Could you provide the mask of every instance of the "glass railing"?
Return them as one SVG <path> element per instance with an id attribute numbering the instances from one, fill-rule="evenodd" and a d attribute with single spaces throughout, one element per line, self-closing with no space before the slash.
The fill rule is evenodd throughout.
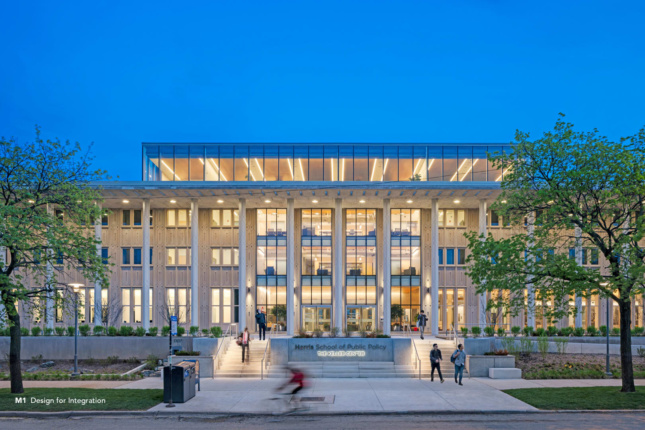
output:
<path id="1" fill-rule="evenodd" d="M 498 145 L 449 145 L 405 144 L 377 145 L 363 144 L 317 144 L 299 145 L 277 144 L 143 144 L 144 170 L 144 181 L 222 181 L 226 182 L 249 181 L 294 181 L 327 182 L 344 181 L 377 182 L 442 181 L 450 182 L 501 181 L 505 172 L 501 169 L 495 169 L 487 157 L 510 150 L 510 146 Z"/>

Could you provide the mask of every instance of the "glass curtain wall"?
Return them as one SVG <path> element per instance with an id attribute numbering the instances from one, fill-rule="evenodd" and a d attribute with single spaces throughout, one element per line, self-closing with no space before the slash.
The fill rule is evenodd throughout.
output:
<path id="1" fill-rule="evenodd" d="M 440 181 L 459 182 L 482 181 L 501 181 L 505 172 L 501 169 L 495 169 L 488 159 L 489 155 L 511 150 L 509 146 L 464 145 L 452 146 L 430 145 L 390 145 L 386 146 L 372 145 L 237 145 L 219 144 L 203 145 L 183 144 L 167 145 L 144 144 L 143 148 L 144 158 L 144 170 L 143 179 L 149 181 L 337 181 L 396 181 Z"/>
<path id="2" fill-rule="evenodd" d="M 316 330 L 329 331 L 331 322 L 332 287 L 332 218 L 331 209 L 302 209 L 302 226 L 301 249 L 302 254 L 301 275 L 301 302 L 303 310 L 303 327 L 307 332 Z"/>
<path id="3" fill-rule="evenodd" d="M 377 258 L 376 253 L 376 209 L 346 209 L 346 277 L 347 331 L 372 331 L 377 327 L 376 320 L 376 307 L 377 302 L 376 285 Z"/>
<path id="4" fill-rule="evenodd" d="M 276 324 L 276 330 L 282 331 L 286 329 L 287 314 L 286 303 L 286 218 L 286 209 L 257 209 L 257 240 L 256 305 L 267 313 L 267 326 L 272 327 Z"/>
<path id="5" fill-rule="evenodd" d="M 416 329 L 416 319 L 421 307 L 420 281 L 421 277 L 420 226 L 420 209 L 391 209 L 391 216 L 391 330 Z"/>

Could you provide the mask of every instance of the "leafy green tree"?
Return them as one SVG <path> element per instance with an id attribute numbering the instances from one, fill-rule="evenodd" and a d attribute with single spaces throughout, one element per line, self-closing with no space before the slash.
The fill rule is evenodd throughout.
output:
<path id="1" fill-rule="evenodd" d="M 271 310 L 271 314 L 276 317 L 276 322 L 279 323 L 286 321 L 287 315 L 287 310 L 286 305 L 275 305 Z"/>
<path id="2" fill-rule="evenodd" d="M 102 215 L 99 203 L 101 199 L 100 191 L 90 186 L 91 181 L 106 179 L 104 172 L 91 170 L 92 159 L 89 152 L 82 152 L 79 144 L 41 139 L 38 127 L 34 142 L 19 145 L 14 139 L 0 139 L 0 248 L 3 257 L 0 261 L 0 303 L 4 306 L 3 323 L 10 327 L 9 367 L 12 393 L 23 393 L 20 361 L 21 338 L 20 305 L 31 306 L 35 303 L 53 302 L 56 296 L 56 306 L 64 306 L 66 301 L 74 304 L 73 295 L 64 281 L 77 272 L 89 283 L 100 282 L 104 287 L 108 286 L 108 266 L 103 264 L 96 250 L 99 243 L 93 235 L 93 222 Z M 57 296 L 58 290 L 63 290 L 62 301 Z M 47 316 L 53 319 L 53 313 Z"/>
<path id="3" fill-rule="evenodd" d="M 645 269 L 643 239 L 645 232 L 645 129 L 641 129 L 637 134 L 614 142 L 600 135 L 597 130 L 586 132 L 575 131 L 572 124 L 565 122 L 562 115 L 553 129 L 534 140 L 525 132 L 517 131 L 511 152 L 494 156 L 494 165 L 506 172 L 501 185 L 502 193 L 492 206 L 509 222 L 514 233 L 508 238 L 481 237 L 475 231 L 467 234 L 470 250 L 468 274 L 477 286 L 478 293 L 500 289 L 511 294 L 499 294 L 495 306 L 516 316 L 525 306 L 524 290 L 528 290 L 528 308 L 535 309 L 535 300 L 550 300 L 553 306 L 541 309 L 546 319 L 556 321 L 576 313 L 579 309 L 569 306 L 569 299 L 578 296 L 598 295 L 608 297 L 616 303 L 620 311 L 621 363 L 622 392 L 634 392 L 630 329 L 632 299 L 643 292 Z M 607 264 L 602 270 L 580 266 L 569 255 L 569 250 L 577 246 L 597 248 Z"/>

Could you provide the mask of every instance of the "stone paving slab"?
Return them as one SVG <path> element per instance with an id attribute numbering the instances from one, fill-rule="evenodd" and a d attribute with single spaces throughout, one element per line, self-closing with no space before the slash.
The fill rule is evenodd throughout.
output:
<path id="1" fill-rule="evenodd" d="M 464 380 L 464 386 L 459 386 L 449 379 L 443 385 L 437 380 L 431 384 L 430 380 L 375 378 L 354 379 L 323 378 L 310 380 L 311 385 L 303 391 L 303 396 L 336 396 L 333 404 L 311 404 L 310 413 L 329 412 L 333 413 L 372 412 L 443 411 L 476 410 L 534 411 L 534 408 L 488 385 L 476 380 Z M 184 404 L 177 404 L 173 410 L 179 413 L 185 412 L 236 413 L 269 413 L 278 412 L 282 404 L 276 401 L 268 400 L 276 396 L 274 390 L 281 384 L 282 380 L 247 380 L 236 378 L 220 378 L 202 381 L 202 389 L 195 398 Z M 150 388 L 146 380 L 129 383 L 127 388 Z M 150 411 L 165 411 L 165 404 L 154 406 Z"/>

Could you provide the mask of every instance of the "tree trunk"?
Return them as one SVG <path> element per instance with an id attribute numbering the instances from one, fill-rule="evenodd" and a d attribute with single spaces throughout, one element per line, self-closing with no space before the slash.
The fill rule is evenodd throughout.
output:
<path id="1" fill-rule="evenodd" d="M 620 318 L 620 342 L 621 364 L 621 371 L 622 385 L 621 392 L 635 392 L 632 355 L 631 330 L 631 300 L 622 300 L 619 302 Z"/>
<path id="2" fill-rule="evenodd" d="M 9 368 L 10 369 L 11 387 L 11 393 L 16 394 L 24 393 L 22 378 L 20 357 L 21 347 L 21 334 L 20 317 L 16 311 L 12 312 L 7 312 L 10 322 L 11 320 L 10 335 Z"/>

